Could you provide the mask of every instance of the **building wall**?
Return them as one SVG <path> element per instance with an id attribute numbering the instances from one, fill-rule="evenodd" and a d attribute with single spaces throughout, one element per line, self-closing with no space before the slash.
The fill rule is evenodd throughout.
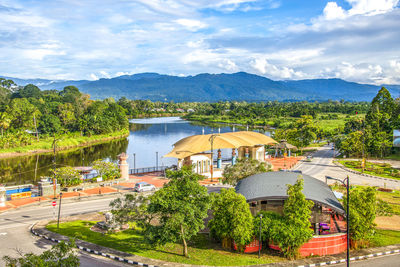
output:
<path id="1" fill-rule="evenodd" d="M 338 254 L 344 252 L 347 248 L 347 233 L 340 233 L 342 234 L 337 234 L 321 236 L 314 236 L 310 241 L 306 243 L 300 248 L 299 252 L 303 257 L 315 255 L 319 255 L 320 256 Z M 269 247 L 276 250 L 280 250 L 280 248 L 274 244 L 270 244 Z"/>

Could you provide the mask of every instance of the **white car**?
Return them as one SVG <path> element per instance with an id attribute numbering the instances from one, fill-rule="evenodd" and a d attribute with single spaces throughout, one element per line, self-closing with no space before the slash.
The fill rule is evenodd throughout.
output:
<path id="1" fill-rule="evenodd" d="M 152 184 L 150 184 L 146 182 L 138 182 L 140 183 L 136 183 L 134 189 L 136 192 L 153 191 L 157 188 Z"/>

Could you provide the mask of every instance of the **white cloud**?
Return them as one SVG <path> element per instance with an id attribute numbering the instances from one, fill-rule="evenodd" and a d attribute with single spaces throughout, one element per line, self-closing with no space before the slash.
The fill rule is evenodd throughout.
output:
<path id="1" fill-rule="evenodd" d="M 100 71 L 101 76 L 104 78 L 111 78 L 111 76 L 108 72 L 104 71 Z"/>
<path id="2" fill-rule="evenodd" d="M 98 80 L 99 78 L 96 74 L 92 73 L 91 73 L 89 77 L 90 77 L 91 80 Z"/>
<path id="3" fill-rule="evenodd" d="M 358 14 L 365 15 L 373 15 L 385 13 L 394 9 L 397 5 L 399 1 L 400 0 L 346 0 L 352 7 L 348 12 L 349 15 L 360 15 Z"/>
<path id="4" fill-rule="evenodd" d="M 328 2 L 323 11 L 323 15 L 325 19 L 329 20 L 342 19 L 346 17 L 345 11 L 342 7 L 338 6 L 336 2 Z"/>
<path id="5" fill-rule="evenodd" d="M 322 19 L 331 20 L 342 19 L 356 15 L 368 15 L 368 16 L 386 13 L 393 10 L 397 5 L 400 0 L 346 0 L 351 6 L 350 10 L 345 10 L 341 7 L 335 2 L 328 2 L 325 7 L 323 11 Z"/>
<path id="6" fill-rule="evenodd" d="M 184 18 L 175 20 L 176 23 L 182 26 L 188 30 L 191 31 L 197 31 L 199 30 L 207 27 L 207 24 L 202 22 L 198 20 L 190 19 L 182 19 Z"/>
<path id="7" fill-rule="evenodd" d="M 298 79 L 303 78 L 306 76 L 303 72 L 299 71 L 295 71 L 294 69 L 286 67 L 279 67 L 273 64 L 269 63 L 267 59 L 265 58 L 254 58 L 250 63 L 251 67 L 252 67 L 258 72 L 271 78 L 278 79 Z"/>

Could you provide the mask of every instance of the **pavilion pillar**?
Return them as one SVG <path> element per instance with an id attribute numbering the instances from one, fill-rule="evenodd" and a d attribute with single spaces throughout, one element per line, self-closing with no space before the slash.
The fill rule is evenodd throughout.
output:
<path id="1" fill-rule="evenodd" d="M 236 163 L 237 158 L 236 153 L 236 151 L 234 147 L 232 150 L 232 165 L 235 165 Z"/>
<path id="2" fill-rule="evenodd" d="M 129 164 L 127 162 L 128 155 L 125 153 L 121 153 L 119 156 L 119 166 L 121 177 L 122 179 L 129 180 Z"/>
<path id="3" fill-rule="evenodd" d="M 222 164 L 222 160 L 221 151 L 222 150 L 218 149 L 217 164 L 217 168 L 220 169 L 221 169 Z"/>

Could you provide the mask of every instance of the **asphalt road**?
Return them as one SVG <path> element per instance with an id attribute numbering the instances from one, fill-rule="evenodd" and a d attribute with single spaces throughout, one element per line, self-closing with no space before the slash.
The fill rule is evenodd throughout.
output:
<path id="1" fill-rule="evenodd" d="M 38 254 L 50 248 L 55 243 L 32 235 L 29 231 L 29 227 L 34 223 L 40 220 L 53 218 L 53 207 L 49 204 L 45 206 L 31 206 L 7 212 L 0 214 L 0 258 L 6 255 L 14 257 L 18 256 L 17 249 L 25 253 L 30 252 Z M 100 211 L 108 209 L 109 203 L 112 198 L 102 198 L 104 199 L 89 200 L 77 202 L 62 203 L 61 216 L 67 216 L 91 212 Z M 81 266 L 85 266 L 89 267 L 94 266 L 127 266 L 129 265 L 100 257 L 94 257 L 82 252 L 80 254 Z M 4 266 L 4 262 L 0 261 L 0 266 Z"/>
<path id="2" fill-rule="evenodd" d="M 44 204 L 44 203 L 39 206 L 33 206 L 25 207 L 0 214 L 0 258 L 6 255 L 14 257 L 18 256 L 17 250 L 24 252 L 40 253 L 50 248 L 54 243 L 32 235 L 29 231 L 29 227 L 34 223 L 40 220 L 49 219 L 53 219 L 53 208 L 50 203 Z M 323 147 L 320 151 L 316 152 L 312 161 L 302 163 L 296 167 L 304 173 L 325 181 L 325 175 L 329 175 L 334 177 L 343 179 L 349 173 L 338 167 L 332 164 L 332 159 L 333 151 L 328 147 Z M 68 216 L 106 210 L 109 208 L 109 202 L 117 196 L 109 197 L 105 196 L 100 199 L 85 200 L 79 201 L 66 200 L 62 203 L 61 216 Z M 79 256 L 81 261 L 81 266 L 131 266 L 126 264 L 90 254 L 80 252 Z M 350 266 L 400 266 L 400 255 L 389 256 L 372 259 L 367 261 L 353 262 Z M 366 184 L 384 186 L 383 181 L 350 173 L 350 180 L 352 184 Z M 221 187 L 208 187 L 209 192 L 218 192 Z M 400 187 L 400 183 L 387 183 L 387 187 Z M 0 267 L 5 264 L 0 260 Z M 336 265 L 340 267 L 346 265 Z"/>
<path id="3" fill-rule="evenodd" d="M 41 253 L 45 250 L 49 249 L 54 243 L 45 239 L 36 237 L 29 232 L 29 227 L 34 223 L 41 220 L 54 218 L 54 210 L 56 215 L 58 211 L 58 201 L 56 209 L 53 208 L 50 203 L 44 203 L 39 206 L 33 206 L 23 207 L 17 210 L 8 211 L 0 214 L 0 266 L 5 265 L 1 258 L 7 255 L 14 257 L 18 257 L 18 250 L 25 253 L 30 252 L 37 254 Z M 118 196 L 109 197 L 105 196 L 99 199 L 75 201 L 77 200 L 66 200 L 62 201 L 61 217 L 69 216 L 99 211 L 109 210 L 109 202 Z M 91 254 L 80 252 L 81 266 L 87 267 L 96 266 L 132 266 L 127 264 L 122 263 Z M 209 192 L 219 192 L 221 187 L 208 187 Z"/>
<path id="4" fill-rule="evenodd" d="M 324 146 L 314 153 L 311 162 L 307 162 L 305 161 L 296 166 L 295 170 L 301 170 L 305 174 L 309 175 L 313 177 L 321 180 L 325 182 L 325 176 L 329 176 L 343 180 L 349 175 L 350 180 L 350 184 L 361 185 L 366 185 L 384 187 L 395 189 L 400 189 L 400 182 L 383 180 L 365 176 L 360 175 L 349 172 L 339 167 L 332 163 L 334 150 L 332 150 L 330 146 Z M 333 180 L 328 180 L 328 184 L 336 182 Z"/>
<path id="5" fill-rule="evenodd" d="M 394 254 L 396 255 L 383 256 L 370 259 L 366 260 L 361 260 L 353 262 L 350 262 L 350 266 L 359 267 L 399 267 L 400 265 L 400 254 Z M 331 265 L 334 266 L 343 267 L 347 266 L 346 263 L 342 263 L 342 264 Z"/>

